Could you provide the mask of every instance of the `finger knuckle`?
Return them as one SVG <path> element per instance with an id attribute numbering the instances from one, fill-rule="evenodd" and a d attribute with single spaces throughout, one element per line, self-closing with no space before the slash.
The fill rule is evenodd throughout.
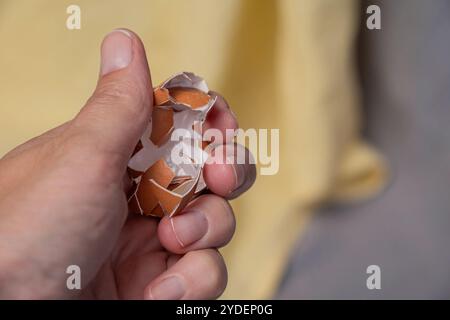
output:
<path id="1" fill-rule="evenodd" d="M 81 134 L 77 134 L 68 138 L 60 145 L 58 155 L 59 160 L 62 161 L 65 166 L 80 171 L 87 184 L 109 185 L 112 182 L 118 181 L 119 177 L 117 167 L 119 169 L 123 156 L 117 153 L 107 152 L 99 146 L 92 144 L 87 137 Z"/>

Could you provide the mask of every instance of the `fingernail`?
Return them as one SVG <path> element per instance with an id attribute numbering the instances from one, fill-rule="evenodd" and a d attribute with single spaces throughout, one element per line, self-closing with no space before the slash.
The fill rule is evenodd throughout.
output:
<path id="1" fill-rule="evenodd" d="M 185 293 L 185 289 L 180 279 L 176 276 L 172 276 L 163 280 L 151 288 L 150 289 L 150 298 L 156 300 L 176 300 L 182 298 Z"/>
<path id="2" fill-rule="evenodd" d="M 205 235 L 208 229 L 208 222 L 205 216 L 202 212 L 198 211 L 190 211 L 177 216 L 171 219 L 171 224 L 177 240 L 182 247 L 186 247 L 199 240 Z"/>
<path id="3" fill-rule="evenodd" d="M 104 40 L 102 44 L 101 53 L 101 77 L 111 72 L 124 68 L 128 66 L 132 59 L 132 34 L 126 30 L 120 29 L 116 29 L 107 35 Z"/>

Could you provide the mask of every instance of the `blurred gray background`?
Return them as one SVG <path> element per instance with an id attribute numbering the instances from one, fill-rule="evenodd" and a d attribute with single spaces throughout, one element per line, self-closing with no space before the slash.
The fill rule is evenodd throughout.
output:
<path id="1" fill-rule="evenodd" d="M 330 207 L 318 213 L 308 231 L 299 240 L 285 277 L 276 298 L 294 299 L 450 299 L 450 0 L 396 0 L 392 1 L 362 1 L 361 12 L 362 19 L 359 51 L 365 114 L 366 136 L 388 159 L 392 173 L 391 183 L 379 197 L 368 202 L 341 207 Z M 365 8 L 372 3 L 381 7 L 382 29 L 370 31 L 365 28 Z M 381 290 L 368 290 L 366 286 L 366 267 L 373 264 L 379 265 L 381 269 Z"/>

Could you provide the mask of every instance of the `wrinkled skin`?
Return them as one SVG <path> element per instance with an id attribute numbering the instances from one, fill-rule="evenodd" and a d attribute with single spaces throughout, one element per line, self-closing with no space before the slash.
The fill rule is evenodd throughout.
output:
<path id="1" fill-rule="evenodd" d="M 125 172 L 128 160 L 149 119 L 153 103 L 151 79 L 143 45 L 135 34 L 125 29 L 110 33 L 103 42 L 101 70 L 97 87 L 92 96 L 74 119 L 35 138 L 14 149 L 0 160 L 0 298 L 78 298 L 201 299 L 215 298 L 223 292 L 227 279 L 225 263 L 216 248 L 225 245 L 233 235 L 235 222 L 232 210 L 226 199 L 238 196 L 249 188 L 256 178 L 254 165 L 243 165 L 211 163 L 205 166 L 204 175 L 210 194 L 204 195 L 191 202 L 178 217 L 158 219 L 128 214 L 126 195 L 130 182 Z M 204 126 L 223 130 L 237 128 L 237 122 L 225 101 L 219 96 Z M 66 269 L 70 264 L 81 267 L 81 290 L 68 290 L 66 284 L 67 276 Z"/>

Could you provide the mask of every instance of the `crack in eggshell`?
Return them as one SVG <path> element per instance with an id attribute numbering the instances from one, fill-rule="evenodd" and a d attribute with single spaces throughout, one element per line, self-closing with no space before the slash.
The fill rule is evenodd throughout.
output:
<path id="1" fill-rule="evenodd" d="M 205 121 L 207 114 L 215 102 L 215 98 L 208 94 L 209 90 L 204 80 L 192 73 L 183 72 L 168 79 L 154 90 L 154 105 L 150 122 L 140 140 L 139 148 L 132 156 L 128 165 L 129 175 L 137 186 L 134 192 L 129 198 L 129 210 L 134 213 L 159 217 L 165 215 L 172 216 L 177 214 L 184 208 L 186 204 L 201 193 L 206 187 L 202 173 L 202 169 L 208 155 L 203 149 L 201 129 L 201 124 Z M 186 129 L 187 136 L 179 140 L 170 139 L 174 129 Z M 181 157 L 184 161 L 180 164 L 176 163 L 171 156 L 175 148 L 181 152 Z M 195 122 L 200 125 L 194 126 Z"/>
<path id="2" fill-rule="evenodd" d="M 158 200 L 160 206 L 164 214 L 169 216 L 173 216 L 180 212 L 184 207 L 191 199 L 194 194 L 195 190 L 198 181 L 199 175 L 195 180 L 191 180 L 183 182 L 179 186 L 172 190 L 163 187 L 155 181 L 151 179 L 151 187 L 152 193 Z"/>

